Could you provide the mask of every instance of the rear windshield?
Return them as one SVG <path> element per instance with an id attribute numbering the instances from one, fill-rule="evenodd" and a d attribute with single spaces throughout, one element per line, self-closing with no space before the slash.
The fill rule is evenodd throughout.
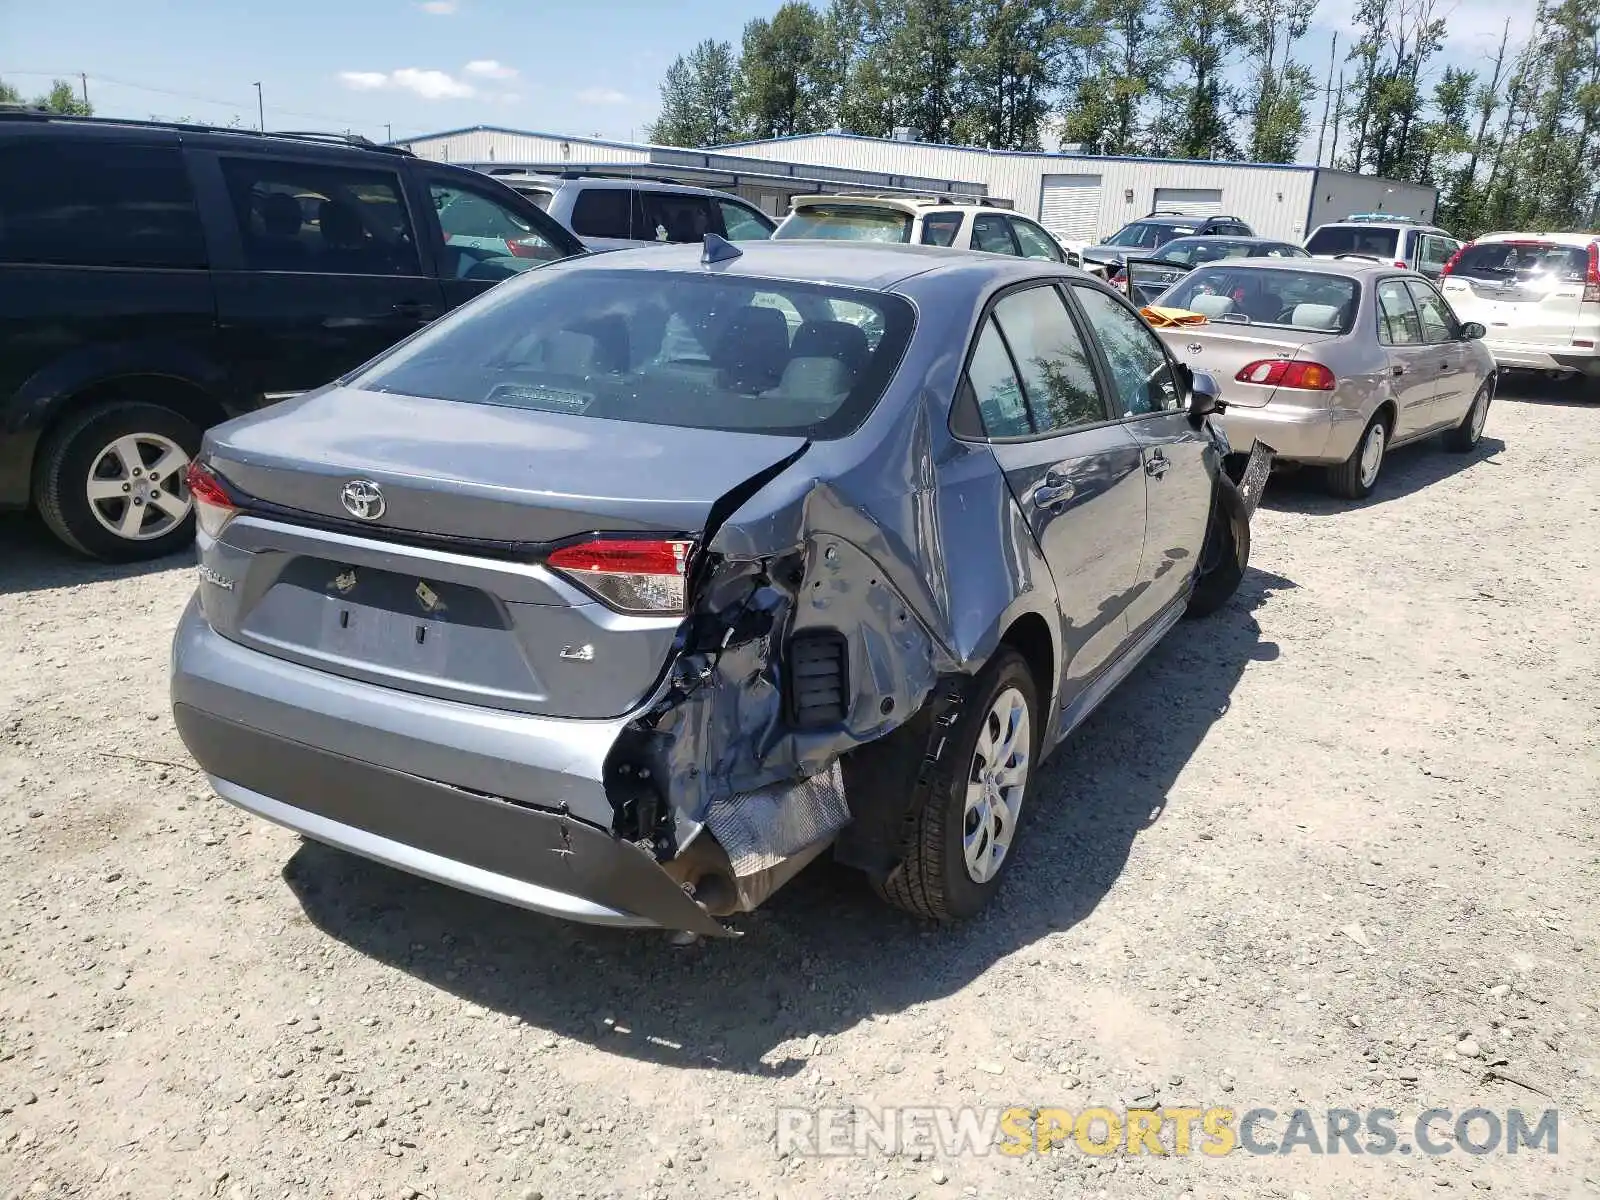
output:
<path id="1" fill-rule="evenodd" d="M 1500 280 L 1538 275 L 1552 276 L 1564 282 L 1582 282 L 1586 277 L 1589 259 L 1588 248 L 1529 242 L 1494 242 L 1471 245 L 1463 249 L 1451 271 L 1452 275 Z"/>
<path id="2" fill-rule="evenodd" d="M 1360 288 L 1354 280 L 1318 272 L 1239 266 L 1209 266 L 1198 267 L 1161 300 L 1164 306 L 1200 311 L 1214 320 L 1264 326 L 1343 333 L 1353 326 Z"/>
<path id="3" fill-rule="evenodd" d="M 817 239 L 904 243 L 910 242 L 912 215 L 895 210 L 862 205 L 809 205 L 798 208 L 782 222 L 773 236 L 779 239 Z"/>
<path id="4" fill-rule="evenodd" d="M 1220 259 L 1250 257 L 1251 244 L 1195 238 L 1181 238 L 1168 243 L 1155 258 L 1161 261 L 1191 266 Z"/>
<path id="5" fill-rule="evenodd" d="M 651 424 L 826 438 L 842 437 L 860 423 L 885 391 L 910 336 L 915 317 L 908 301 L 894 295 L 830 286 L 692 273 L 545 268 L 507 282 L 438 322 L 353 378 L 351 385 L 367 390 Z"/>
<path id="6" fill-rule="evenodd" d="M 1198 224 L 1175 224 L 1141 221 L 1129 224 L 1103 244 L 1110 246 L 1133 248 L 1153 248 L 1161 246 L 1175 238 L 1195 234 Z"/>
<path id="7" fill-rule="evenodd" d="M 1306 248 L 1312 255 L 1331 256 L 1342 254 L 1366 255 L 1391 261 L 1397 252 L 1398 230 L 1349 225 L 1323 227 L 1316 230 L 1306 244 Z"/>
<path id="8" fill-rule="evenodd" d="M 512 185 L 515 190 L 542 210 L 547 210 L 553 195 L 552 191 L 546 189 Z"/>

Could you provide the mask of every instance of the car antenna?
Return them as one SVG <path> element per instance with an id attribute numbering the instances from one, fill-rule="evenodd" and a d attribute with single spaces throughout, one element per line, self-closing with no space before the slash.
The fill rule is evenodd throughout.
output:
<path id="1" fill-rule="evenodd" d="M 719 235 L 713 232 L 707 232 L 704 241 L 704 248 L 701 261 L 706 265 L 729 260 L 742 256 L 742 251 Z"/>

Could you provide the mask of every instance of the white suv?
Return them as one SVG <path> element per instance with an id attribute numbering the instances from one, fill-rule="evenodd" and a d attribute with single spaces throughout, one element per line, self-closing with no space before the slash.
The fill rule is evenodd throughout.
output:
<path id="1" fill-rule="evenodd" d="M 986 203 L 953 201 L 945 198 L 855 195 L 795 196 L 792 209 L 773 235 L 775 239 L 825 239 L 934 245 L 1065 263 L 1067 254 L 1044 228 L 1028 218 Z"/>
<path id="2" fill-rule="evenodd" d="M 579 237 L 589 249 L 602 250 L 661 242 L 684 243 L 701 242 L 708 231 L 734 241 L 766 240 L 776 227 L 774 220 L 740 197 L 715 190 L 657 180 L 583 176 L 563 177 L 499 170 L 491 172 L 498 181 L 525 196 Z"/>
<path id="3" fill-rule="evenodd" d="M 1600 237 L 1591 233 L 1533 233 L 1499 232 L 1485 235 L 1465 246 L 1446 266 L 1440 289 L 1462 321 L 1480 322 L 1488 332 L 1484 340 L 1499 366 L 1581 374 L 1600 384 Z"/>

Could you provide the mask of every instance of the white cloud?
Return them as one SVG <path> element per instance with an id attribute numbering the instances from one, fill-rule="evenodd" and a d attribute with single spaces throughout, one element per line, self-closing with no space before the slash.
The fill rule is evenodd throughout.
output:
<path id="1" fill-rule="evenodd" d="M 577 93 L 575 99 L 580 103 L 588 105 L 620 105 L 628 102 L 628 97 L 623 93 L 614 89 L 598 87 L 583 90 Z"/>
<path id="2" fill-rule="evenodd" d="M 458 7 L 458 0 L 426 0 L 418 6 L 425 12 L 434 15 L 450 15 L 456 12 Z"/>
<path id="3" fill-rule="evenodd" d="M 426 99 L 469 99 L 477 93 L 472 85 L 456 79 L 444 71 L 412 68 L 403 68 L 393 71 L 389 80 L 394 86 L 411 91 Z"/>
<path id="4" fill-rule="evenodd" d="M 468 74 L 496 80 L 507 80 L 515 78 L 519 73 L 516 69 L 502 64 L 496 60 L 475 60 L 467 63 L 464 71 Z"/>
<path id="5" fill-rule="evenodd" d="M 426 99 L 462 99 L 474 97 L 478 90 L 471 84 L 457 79 L 445 72 L 431 69 L 401 68 L 389 73 L 377 72 L 345 71 L 339 73 L 339 80 L 350 90 L 367 91 L 392 87 L 410 91 Z"/>
<path id="6" fill-rule="evenodd" d="M 352 90 L 360 91 L 381 89 L 387 85 L 390 79 L 384 72 L 341 71 L 338 76 L 343 85 Z"/>

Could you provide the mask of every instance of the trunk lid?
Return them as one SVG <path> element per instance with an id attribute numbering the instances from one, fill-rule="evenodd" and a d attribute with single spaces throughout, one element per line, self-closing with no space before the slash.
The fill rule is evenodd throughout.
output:
<path id="1" fill-rule="evenodd" d="M 638 424 L 334 387 L 220 427 L 208 435 L 204 458 L 243 507 L 214 543 L 202 538 L 202 570 L 228 583 L 202 588 L 206 614 L 219 633 L 270 654 L 368 682 L 489 707 L 585 719 L 621 716 L 649 693 L 671 653 L 682 615 L 668 611 L 620 612 L 543 560 L 550 543 L 599 535 L 643 541 L 698 540 L 719 498 L 798 455 L 808 443 L 802 438 Z M 357 520 L 340 498 L 352 480 L 375 487 L 384 505 L 375 520 Z"/>
<path id="2" fill-rule="evenodd" d="M 1278 390 L 1270 386 L 1241 382 L 1236 377 L 1243 367 L 1259 360 L 1281 359 L 1292 361 L 1300 358 L 1315 359 L 1317 347 L 1340 336 L 1335 333 L 1280 329 L 1269 330 L 1216 322 L 1157 330 L 1173 355 L 1197 371 L 1207 372 L 1215 380 L 1226 403 L 1243 408 L 1265 407 Z"/>

